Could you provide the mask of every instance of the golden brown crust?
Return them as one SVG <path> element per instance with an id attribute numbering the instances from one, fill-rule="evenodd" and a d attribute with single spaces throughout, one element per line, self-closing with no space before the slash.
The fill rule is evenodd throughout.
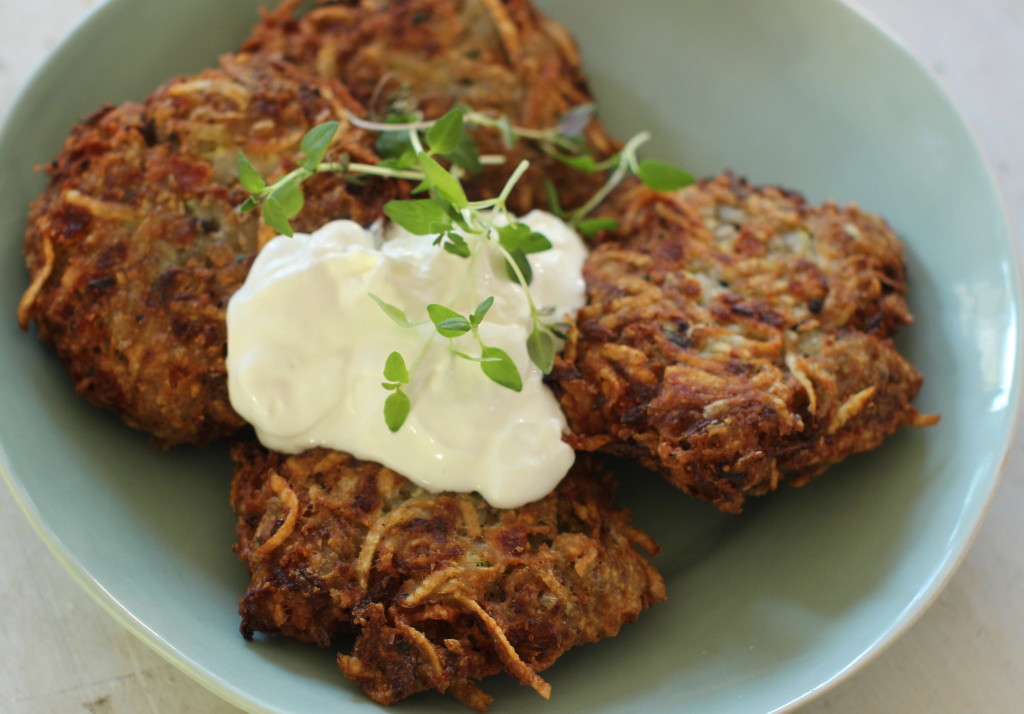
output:
<path id="1" fill-rule="evenodd" d="M 330 119 L 342 120 L 333 151 L 373 164 L 375 135 L 348 126 L 345 113 L 364 115 L 363 107 L 338 80 L 350 85 L 357 98 L 389 107 L 395 82 L 412 92 L 409 99 L 435 117 L 458 101 L 503 114 L 528 127 L 550 126 L 570 107 L 589 100 L 575 47 L 563 28 L 540 15 L 525 0 L 402 0 L 391 3 L 365 1 L 320 7 L 295 21 L 293 1 L 266 15 L 241 54 L 224 58 L 220 68 L 168 82 L 142 103 L 104 108 L 75 128 L 50 168 L 52 183 L 31 209 L 25 247 L 30 282 L 17 311 L 20 325 L 37 324 L 40 337 L 54 348 L 71 373 L 80 394 L 120 415 L 129 425 L 150 432 L 158 444 L 203 443 L 234 432 L 242 423 L 228 401 L 224 366 L 226 301 L 243 281 L 257 248 L 274 234 L 253 213 L 239 214 L 235 209 L 246 197 L 235 177 L 235 154 L 242 149 L 266 176 L 278 176 L 297 165 L 299 140 L 311 126 Z M 335 176 L 320 175 L 305 184 L 306 206 L 292 224 L 299 230 L 313 230 L 330 219 L 350 217 L 365 224 L 379 217 L 383 203 L 404 189 L 388 179 L 349 184 Z M 511 153 L 509 165 L 487 169 L 467 186 L 478 197 L 496 196 L 519 158 L 536 161 L 509 206 L 520 213 L 547 204 L 545 178 L 576 174 L 564 199 L 572 205 L 588 198 L 604 178 L 597 174 L 580 175 L 524 144 Z M 587 133 L 598 152 L 611 151 L 612 143 L 594 120 Z M 477 132 L 484 151 L 505 152 L 496 130 Z"/>
<path id="2" fill-rule="evenodd" d="M 549 497 L 514 510 L 494 509 L 475 494 L 427 493 L 385 467 L 323 448 L 288 457 L 248 443 L 233 447 L 236 470 L 231 500 L 238 516 L 238 553 L 251 569 L 251 584 L 240 604 L 243 634 L 250 638 L 255 631 L 286 635 L 326 647 L 338 632 L 358 631 L 353 654 L 339 656 L 340 669 L 378 703 L 392 703 L 427 688 L 451 693 L 474 708 L 485 708 L 490 700 L 471 682 L 505 670 L 546 697 L 549 687 L 538 675 L 570 647 L 613 635 L 648 606 L 665 598 L 663 580 L 635 546 L 652 547 L 651 539 L 628 524 L 628 513 L 613 508 L 613 483 L 607 474 L 585 459 Z M 299 514 L 287 536 L 272 548 L 266 547 L 288 523 L 291 513 Z"/>
<path id="3" fill-rule="evenodd" d="M 268 238 L 255 212 L 240 215 L 236 209 L 247 196 L 236 180 L 235 156 L 242 149 L 267 176 L 281 175 L 300 161 L 299 140 L 312 125 L 342 116 L 342 126 L 331 150 L 375 161 L 364 132 L 347 126 L 342 115 L 360 108 L 338 83 L 302 76 L 283 65 L 226 57 L 219 68 L 169 81 L 140 104 L 104 107 L 75 128 L 50 168 L 51 184 L 31 208 L 24 247 L 31 280 L 19 311 L 23 326 L 34 320 L 41 338 L 53 347 L 70 370 L 78 391 L 95 403 L 115 411 L 131 426 L 148 431 L 161 443 L 204 442 L 232 432 L 243 423 L 230 407 L 225 378 L 225 308 L 228 299 L 243 281 L 260 241 Z M 393 186 L 383 182 L 354 187 L 334 176 L 321 176 L 310 182 L 308 203 L 293 223 L 300 230 L 310 230 L 333 218 L 350 217 L 367 224 L 375 219 Z"/>
<path id="4" fill-rule="evenodd" d="M 571 107 L 591 102 L 577 47 L 564 27 L 537 11 L 528 0 L 371 0 L 327 4 L 294 18 L 297 2 L 290 0 L 264 16 L 243 46 L 243 50 L 283 59 L 319 76 L 339 78 L 378 120 L 397 107 L 417 106 L 427 119 L 439 117 L 458 103 L 509 120 L 514 124 L 535 129 L 553 127 Z M 603 184 L 604 174 L 584 174 L 561 164 L 528 142 L 520 142 L 510 152 L 495 129 L 479 129 L 473 133 L 482 152 L 509 155 L 505 164 L 466 178 L 466 188 L 472 199 L 496 197 L 517 163 L 526 158 L 532 166 L 517 186 L 508 206 L 518 214 L 549 205 L 544 181 L 550 179 L 558 189 L 563 207 L 580 206 Z M 590 122 L 586 135 L 590 148 L 601 157 L 618 148 L 596 119 Z"/>
<path id="5" fill-rule="evenodd" d="M 728 511 L 739 511 L 746 497 L 774 490 L 787 474 L 799 484 L 853 453 L 873 448 L 902 425 L 927 423 L 910 403 L 921 383 L 921 376 L 892 347 L 891 333 L 912 319 L 904 301 L 905 277 L 900 243 L 884 221 L 853 206 L 810 206 L 797 194 L 771 187 L 755 188 L 727 173 L 674 194 L 659 194 L 636 185 L 623 188 L 605 210 L 623 220 L 619 230 L 593 252 L 585 267 L 589 304 L 581 310 L 552 378 L 574 434 L 570 441 L 576 448 L 628 455 L 663 473 L 675 485 Z"/>

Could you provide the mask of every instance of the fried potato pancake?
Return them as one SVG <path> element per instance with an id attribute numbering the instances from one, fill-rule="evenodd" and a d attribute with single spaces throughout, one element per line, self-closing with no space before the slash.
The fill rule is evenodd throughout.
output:
<path id="1" fill-rule="evenodd" d="M 592 102 L 576 44 L 563 25 L 541 14 L 528 0 L 365 0 L 325 4 L 295 18 L 300 0 L 287 0 L 261 20 L 241 49 L 285 60 L 319 76 L 339 78 L 379 121 L 395 111 L 420 110 L 427 119 L 439 117 L 458 103 L 509 121 L 515 125 L 533 129 L 553 128 L 570 108 Z M 530 160 L 531 168 L 520 181 L 508 204 L 518 215 L 549 204 L 545 181 L 552 181 L 565 208 L 576 207 L 590 198 L 604 182 L 604 173 L 581 173 L 562 164 L 530 142 L 518 142 L 510 151 L 498 130 L 481 128 L 472 133 L 482 153 L 507 155 L 506 163 L 467 177 L 464 183 L 472 199 L 496 197 L 520 160 Z M 602 158 L 618 149 L 618 143 L 607 135 L 599 120 L 591 119 L 584 134 L 590 151 Z"/>
<path id="2" fill-rule="evenodd" d="M 23 328 L 35 321 L 40 338 L 53 348 L 70 371 L 78 393 L 118 414 L 131 426 L 150 432 L 159 443 L 205 442 L 232 432 L 244 423 L 229 404 L 225 371 L 226 302 L 243 281 L 261 242 L 272 235 L 255 212 L 241 214 L 237 209 L 247 196 L 236 178 L 236 153 L 243 150 L 266 177 L 274 178 L 296 167 L 303 158 L 298 144 L 305 133 L 316 124 L 336 119 L 342 122 L 330 152 L 375 164 L 371 138 L 346 122 L 345 115 L 362 109 L 338 82 L 302 75 L 285 64 L 227 56 L 216 69 L 168 81 L 143 102 L 103 108 L 76 126 L 50 167 L 50 185 L 31 207 L 24 246 L 30 281 L 18 311 Z M 395 194 L 394 181 L 369 181 L 357 186 L 335 176 L 321 175 L 309 182 L 305 207 L 292 223 L 299 230 L 313 230 L 332 218 L 350 218 L 367 225 L 381 215 L 382 204 Z"/>
<path id="3" fill-rule="evenodd" d="M 291 457 L 245 442 L 232 447 L 236 468 L 230 499 L 238 517 L 236 549 L 251 571 L 251 583 L 240 605 L 241 631 L 248 639 L 258 630 L 328 647 L 337 633 L 357 632 L 353 653 L 337 657 L 340 669 L 378 703 L 389 704 L 428 688 L 449 693 L 476 710 L 484 711 L 492 700 L 472 682 L 504 670 L 546 697 L 551 687 L 538 675 L 570 647 L 612 636 L 646 607 L 665 598 L 663 579 L 635 547 L 655 553 L 657 544 L 630 524 L 627 512 L 613 508 L 614 482 L 585 455 L 553 494 L 518 509 L 494 509 L 476 494 L 428 493 L 386 467 L 322 447 Z"/>
<path id="4" fill-rule="evenodd" d="M 24 247 L 30 280 L 17 314 L 23 329 L 32 323 L 69 369 L 80 394 L 118 414 L 129 425 L 150 432 L 158 444 L 204 443 L 234 432 L 243 422 L 230 407 L 225 378 L 225 303 L 243 281 L 260 243 L 271 236 L 255 214 L 236 211 L 246 197 L 236 178 L 235 157 L 240 149 L 272 180 L 300 163 L 299 141 L 309 128 L 334 118 L 342 123 L 331 151 L 369 164 L 378 161 L 373 149 L 379 135 L 352 127 L 345 117 L 367 113 L 358 99 L 391 109 L 408 102 L 436 117 L 459 101 L 529 127 L 551 127 L 568 108 L 589 101 L 576 47 L 562 26 L 538 14 L 526 0 L 424 0 L 330 4 L 292 20 L 297 3 L 289 0 L 263 18 L 240 55 L 224 57 L 219 68 L 168 82 L 142 103 L 103 108 L 75 128 L 50 167 L 50 186 L 31 208 Z M 587 200 L 603 181 L 603 174 L 581 174 L 522 141 L 510 153 L 495 129 L 476 131 L 483 152 L 509 153 L 507 165 L 487 168 L 466 186 L 478 197 L 495 197 L 521 157 L 535 161 L 509 205 L 517 213 L 548 204 L 546 179 L 570 188 L 561 197 L 567 206 Z M 386 178 L 351 185 L 338 177 L 322 175 L 305 183 L 306 206 L 292 224 L 299 230 L 313 230 L 329 220 L 348 217 L 366 225 L 380 216 L 383 203 L 407 189 Z M 586 134 L 599 155 L 614 148 L 598 121 L 592 120 Z"/>
<path id="5" fill-rule="evenodd" d="M 921 415 L 911 402 L 922 382 L 921 374 L 895 350 L 891 337 L 896 329 L 913 321 L 905 301 L 905 272 L 901 244 L 883 219 L 850 206 L 809 206 L 800 195 L 774 187 L 757 188 L 732 175 L 725 174 L 671 194 L 655 193 L 641 186 L 625 187 L 605 209 L 622 222 L 617 232 L 593 251 L 585 267 L 589 303 L 579 313 L 551 378 L 573 432 L 570 442 L 577 449 L 608 452 L 637 459 L 688 493 L 707 500 L 723 511 L 740 512 L 746 497 L 772 491 L 785 479 L 800 485 L 851 454 L 876 447 L 902 425 L 932 425 L 938 418 Z"/>

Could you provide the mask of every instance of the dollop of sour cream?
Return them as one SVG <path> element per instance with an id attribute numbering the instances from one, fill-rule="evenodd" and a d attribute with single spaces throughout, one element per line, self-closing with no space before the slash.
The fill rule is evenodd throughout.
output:
<path id="1" fill-rule="evenodd" d="M 532 327 L 529 308 L 521 287 L 508 279 L 502 255 L 492 242 L 481 239 L 470 259 L 456 257 L 433 245 L 433 236 L 414 236 L 393 225 L 367 230 L 352 221 L 335 221 L 312 233 L 272 239 L 259 253 L 246 280 L 228 305 L 228 379 L 231 404 L 253 426 L 265 447 L 294 454 L 319 445 L 349 452 L 362 459 L 380 462 L 430 491 L 477 491 L 493 506 L 510 509 L 543 497 L 555 487 L 573 463 L 574 451 L 564 443 L 565 419 L 540 370 L 530 362 L 525 344 Z M 579 235 L 557 217 L 535 210 L 520 220 L 552 241 L 552 249 L 527 256 L 534 272 L 530 290 L 537 308 L 551 307 L 557 317 L 575 311 L 585 302 L 582 269 L 587 250 Z M 488 295 L 495 299 L 478 331 L 485 344 L 503 349 L 515 362 L 524 380 L 521 393 L 489 381 L 476 362 L 456 357 L 426 317 L 426 304 L 441 303 L 467 316 Z M 413 406 L 403 427 L 393 434 L 384 423 L 383 404 L 390 392 L 382 388 L 384 363 L 392 350 L 402 353 L 412 379 L 404 388 Z M 410 321 L 427 323 L 410 329 L 395 324 L 370 297 L 370 293 L 403 310 Z M 478 356 L 480 348 L 469 334 L 454 340 L 455 349 Z"/>

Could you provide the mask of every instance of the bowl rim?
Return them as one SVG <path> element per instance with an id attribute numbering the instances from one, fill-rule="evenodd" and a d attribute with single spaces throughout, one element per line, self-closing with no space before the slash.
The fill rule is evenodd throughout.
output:
<path id="1" fill-rule="evenodd" d="M 1020 427 L 1024 402 L 1021 382 L 1024 371 L 1024 334 L 1018 317 L 1014 322 L 1013 359 L 1008 412 L 998 463 L 990 469 L 985 492 L 972 492 L 969 525 L 965 530 L 963 512 L 957 522 L 956 533 L 940 562 L 932 565 L 932 573 L 902 610 L 900 617 L 883 630 L 871 645 L 832 676 L 792 700 L 770 711 L 774 714 L 793 711 L 847 681 L 911 628 L 937 599 L 969 553 L 1004 476 L 1008 459 Z M 50 527 L 16 474 L 2 442 L 0 442 L 0 476 L 34 531 L 57 560 L 100 607 L 147 646 L 199 684 L 231 704 L 250 712 L 280 712 L 250 697 L 245 691 L 202 667 L 136 617 L 98 582 Z M 973 125 L 932 70 L 919 60 L 905 40 L 857 0 L 831 0 L 836 5 L 849 12 L 892 45 L 918 71 L 957 122 L 980 161 L 1002 225 L 1009 240 L 1008 250 L 1012 265 L 1007 278 L 1016 307 L 1024 306 L 1024 264 L 1018 239 L 1008 212 L 1005 193 L 993 170 L 991 160 Z M 52 66 L 60 64 L 62 52 L 76 36 L 115 14 L 117 5 L 137 0 L 100 0 L 80 16 L 29 73 L 0 117 L 0 144 L 6 143 L 8 132 L 26 97 Z"/>

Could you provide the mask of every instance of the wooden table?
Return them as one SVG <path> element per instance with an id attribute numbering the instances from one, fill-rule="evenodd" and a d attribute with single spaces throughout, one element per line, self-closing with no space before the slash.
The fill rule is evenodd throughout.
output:
<path id="1" fill-rule="evenodd" d="M 900 640 L 854 676 L 801 710 L 809 714 L 1007 712 L 1024 711 L 1024 442 L 1018 435 L 1002 482 L 986 520 L 966 560 L 931 609 Z M 140 712 L 225 714 L 238 711 L 185 676 L 125 631 L 80 589 L 41 543 L 4 488 L 0 491 L 0 711 L 15 714 L 46 712 Z M 981 140 L 1003 189 L 1016 230 L 1024 229 L 1024 1 L 1015 0 L 860 0 L 860 5 L 898 35 L 954 97 Z M 34 66 L 97 0 L 0 1 L 0 113 Z"/>

